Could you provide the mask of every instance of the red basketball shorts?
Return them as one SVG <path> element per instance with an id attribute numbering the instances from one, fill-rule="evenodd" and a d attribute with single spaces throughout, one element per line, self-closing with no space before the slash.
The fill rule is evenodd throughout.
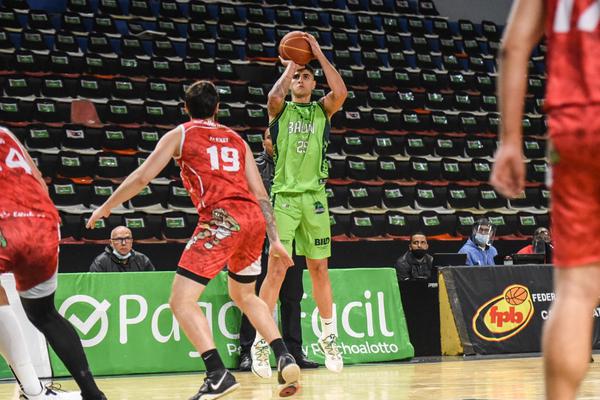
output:
<path id="1" fill-rule="evenodd" d="M 15 276 L 17 291 L 25 291 L 50 279 L 57 272 L 60 234 L 57 222 L 53 219 L 24 217 L 22 218 L 14 218 L 0 219 L 0 273 L 12 272 Z"/>
<path id="2" fill-rule="evenodd" d="M 551 142 L 548 153 L 552 167 L 551 194 L 552 234 L 554 245 L 554 264 L 558 267 L 572 267 L 581 266 L 600 261 L 600 178 L 600 104 L 591 106 L 571 106 L 553 110 L 549 113 L 548 120 Z"/>
<path id="3" fill-rule="evenodd" d="M 199 222 L 179 261 L 179 267 L 191 272 L 196 275 L 208 279 L 212 279 L 227 265 L 230 272 L 239 275 L 254 276 L 260 274 L 260 261 L 266 229 L 266 224 L 259 206 L 255 203 L 243 201 L 222 202 L 202 211 L 199 216 Z"/>

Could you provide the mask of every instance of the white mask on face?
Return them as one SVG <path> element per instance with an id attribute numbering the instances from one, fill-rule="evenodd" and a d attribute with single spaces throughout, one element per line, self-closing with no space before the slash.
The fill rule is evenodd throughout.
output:
<path id="1" fill-rule="evenodd" d="M 490 235 L 485 234 L 481 234 L 477 233 L 478 234 L 475 234 L 474 240 L 478 246 L 483 246 L 487 245 L 489 241 Z"/>
<path id="2" fill-rule="evenodd" d="M 124 260 L 128 259 L 131 255 L 132 254 L 131 251 L 129 252 L 125 255 L 121 255 L 117 250 L 113 249 L 112 253 L 120 260 Z"/>

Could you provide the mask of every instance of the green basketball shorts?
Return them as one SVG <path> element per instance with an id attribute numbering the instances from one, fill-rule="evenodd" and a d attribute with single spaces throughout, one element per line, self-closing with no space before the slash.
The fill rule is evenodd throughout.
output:
<path id="1" fill-rule="evenodd" d="M 273 195 L 274 210 L 280 241 L 292 255 L 292 244 L 295 240 L 296 254 L 312 259 L 323 259 L 331 256 L 331 241 L 330 222 L 326 194 L 324 190 L 314 192 L 296 193 L 278 193 Z"/>

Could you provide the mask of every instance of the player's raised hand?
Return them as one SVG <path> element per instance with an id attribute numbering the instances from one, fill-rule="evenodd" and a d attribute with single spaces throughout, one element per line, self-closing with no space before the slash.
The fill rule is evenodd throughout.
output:
<path id="1" fill-rule="evenodd" d="M 275 263 L 279 264 L 282 268 L 288 268 L 294 265 L 293 260 L 285 248 L 280 241 L 275 241 L 277 242 L 270 243 L 269 257 L 273 259 Z"/>
<path id="2" fill-rule="evenodd" d="M 314 56 L 319 60 L 320 56 L 324 56 L 324 55 L 320 46 L 316 38 L 312 35 L 308 33 L 304 33 L 304 37 L 308 42 L 311 48 L 311 50 Z"/>
<path id="3" fill-rule="evenodd" d="M 105 206 L 101 206 L 95 210 L 88 221 L 86 225 L 87 230 L 88 229 L 94 229 L 95 225 L 96 222 L 101 219 L 109 216 L 111 212 L 111 210 L 104 207 Z"/>
<path id="4" fill-rule="evenodd" d="M 279 59 L 282 65 L 287 68 L 290 64 L 293 70 L 294 73 L 299 67 L 300 66 L 293 61 L 294 60 L 289 60 L 285 59 L 280 56 L 279 55 Z"/>
<path id="5" fill-rule="evenodd" d="M 504 196 L 509 198 L 513 198 L 517 196 L 524 190 L 526 173 L 525 170 L 524 157 L 521 144 L 514 144 L 502 143 L 498 149 L 495 156 L 495 161 L 490 178 L 490 184 L 500 193 Z"/>

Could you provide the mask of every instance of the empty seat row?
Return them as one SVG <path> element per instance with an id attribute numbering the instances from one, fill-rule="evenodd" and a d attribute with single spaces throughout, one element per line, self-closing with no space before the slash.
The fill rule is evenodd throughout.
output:
<path id="1" fill-rule="evenodd" d="M 113 181 L 105 179 L 96 179 L 90 184 L 75 184 L 72 179 L 60 178 L 53 178 L 52 182 L 48 185 L 51 198 L 59 210 L 75 214 L 83 214 L 104 203 L 119 185 Z M 127 205 L 115 210 L 116 213 L 137 210 L 146 210 L 150 213 L 159 214 L 172 210 L 182 210 L 195 213 L 194 207 L 187 191 L 179 180 L 172 180 L 167 184 L 151 184 L 146 187 L 136 196 L 129 201 Z M 106 163 L 106 158 L 99 162 Z M 171 164 L 168 168 L 174 168 Z"/>
<path id="2" fill-rule="evenodd" d="M 118 62 L 123 57 L 127 59 L 136 56 L 146 57 L 191 58 L 219 58 L 232 60 L 275 59 L 277 55 L 276 42 L 265 42 L 253 43 L 241 40 L 233 40 L 197 39 L 188 41 L 184 39 L 176 40 L 166 38 L 138 44 L 136 39 L 110 40 L 103 36 L 91 36 L 85 52 L 80 55 L 71 55 L 72 62 L 76 64 L 82 59 L 87 65 L 89 57 L 104 57 L 107 63 L 111 60 Z M 492 73 L 496 70 L 495 58 L 490 55 L 465 55 L 444 54 L 440 52 L 431 52 L 417 53 L 413 50 L 391 51 L 387 48 L 367 50 L 353 47 L 337 49 L 323 46 L 323 51 L 327 58 L 339 68 L 355 66 L 377 67 L 381 65 L 394 68 L 414 68 L 443 69 L 453 71 L 469 70 Z M 16 51 L 11 42 L 0 40 L 0 48 L 5 53 L 16 53 L 22 58 L 33 53 L 37 60 L 54 63 L 53 57 L 61 56 L 67 46 L 56 46 L 47 43 L 35 33 L 36 42 L 21 46 Z M 3 58 L 5 68 L 19 66 L 26 63 L 22 60 L 11 58 L 6 54 Z M 73 44 L 74 51 L 80 51 L 78 44 Z M 93 64 L 87 68 L 98 67 Z M 51 51 L 56 54 L 47 55 Z M 174 62 L 180 60 L 169 60 Z"/>
<path id="3" fill-rule="evenodd" d="M 32 77 L 20 74 L 0 76 L 0 85 L 6 97 L 22 97 L 79 98 L 98 99 L 151 100 L 172 102 L 183 100 L 185 91 L 192 81 L 188 80 L 179 82 L 168 81 L 159 79 L 133 80 L 126 77 L 104 79 L 93 76 L 84 76 L 77 78 L 69 78 L 57 75 L 48 75 L 42 78 Z M 359 107 L 407 109 L 421 109 L 455 111 L 480 111 L 497 112 L 497 97 L 493 94 L 475 94 L 463 91 L 442 90 L 438 92 L 431 90 L 427 91 L 402 88 L 398 90 L 384 90 L 377 88 L 367 89 L 350 89 L 344 107 L 348 109 L 355 109 Z M 272 84 L 237 84 L 226 82 L 215 82 L 220 95 L 220 101 L 224 103 L 252 103 L 265 104 Z M 543 114 L 544 99 L 531 96 L 526 99 L 525 112 Z M 315 100 L 323 97 L 328 89 L 318 88 L 313 93 Z"/>
<path id="4" fill-rule="evenodd" d="M 332 236 L 342 235 L 360 238 L 379 237 L 406 237 L 418 230 L 431 237 L 439 235 L 459 237 L 467 237 L 471 235 L 473 225 L 476 219 L 482 216 L 488 217 L 496 227 L 496 236 L 531 236 L 538 227 L 550 225 L 548 214 L 533 214 L 529 213 L 505 214 L 490 212 L 483 214 L 474 214 L 467 212 L 458 212 L 450 214 L 441 214 L 431 211 L 424 211 L 419 214 L 405 214 L 394 211 L 376 214 L 358 211 L 348 214 L 330 213 Z M 137 240 L 187 241 L 193 233 L 198 220 L 197 214 L 172 211 L 160 215 L 137 212 L 118 215 L 114 214 L 97 222 L 94 230 L 85 227 L 90 215 L 89 213 L 79 215 L 62 213 L 61 218 L 61 237 L 66 238 L 92 241 L 108 239 L 113 228 L 119 225 L 128 226 Z"/>
<path id="5" fill-rule="evenodd" d="M 459 212 L 448 214 L 442 214 L 431 211 L 424 211 L 417 215 L 403 213 L 395 211 L 388 211 L 384 213 L 370 213 L 357 211 L 350 214 L 331 213 L 331 219 L 332 236 L 343 235 L 360 238 L 381 237 L 407 237 L 418 230 L 429 237 L 441 235 L 459 237 L 469 237 L 472 233 L 472 227 L 477 219 L 484 216 L 490 219 L 496 227 L 496 237 L 519 236 L 531 236 L 538 227 L 549 225 L 549 214 L 534 214 L 530 213 L 504 214 L 493 212 L 482 214 L 475 214 L 467 212 Z"/>
<path id="6" fill-rule="evenodd" d="M 536 214 L 548 212 L 549 190 L 539 187 L 527 187 L 518 198 L 510 200 L 503 198 L 488 185 L 468 186 L 455 184 L 436 186 L 421 184 L 411 186 L 394 184 L 370 185 L 359 183 L 353 183 L 348 185 L 328 185 L 326 189 L 329 206 L 335 213 L 364 209 L 400 210 L 409 214 L 415 214 L 420 210 L 435 209 L 439 212 L 445 213 L 447 209 L 478 211 L 491 211 L 527 210 Z M 97 178 L 89 184 L 76 184 L 73 180 L 64 178 L 53 178 L 49 186 L 50 195 L 53 201 L 61 211 L 77 214 L 85 213 L 102 204 L 116 190 L 117 184 L 112 180 Z M 150 184 L 121 208 L 121 212 L 144 211 L 153 214 L 161 214 L 173 209 L 193 212 L 194 207 L 186 190 L 178 180 L 170 180 L 168 184 Z"/>
<path id="7" fill-rule="evenodd" d="M 12 127 L 11 129 L 20 140 L 29 150 L 49 154 L 58 154 L 59 150 L 70 151 L 84 155 L 92 155 L 103 150 L 129 150 L 128 153 L 135 153 L 135 151 L 149 152 L 153 150 L 161 137 L 166 133 L 167 129 L 150 126 L 135 128 L 127 128 L 115 125 L 107 125 L 101 128 L 93 128 L 75 124 L 65 124 L 60 127 L 41 124 L 31 124 L 26 127 Z M 237 130 L 242 138 L 247 141 L 253 151 L 258 152 L 262 151 L 262 141 L 264 130 Z"/>
<path id="8" fill-rule="evenodd" d="M 313 34 L 324 49 L 331 47 L 335 50 L 351 47 L 355 47 L 364 50 L 387 49 L 391 52 L 413 50 L 420 54 L 435 52 L 447 55 L 467 54 L 471 56 L 496 54 L 500 43 L 483 37 L 463 39 L 459 36 L 441 37 L 437 34 L 396 33 L 392 30 L 372 31 L 361 29 L 349 29 L 346 23 L 341 24 L 340 28 L 329 30 L 321 26 L 303 29 L 296 25 L 287 25 L 280 23 L 272 25 L 221 22 L 208 20 L 201 20 L 185 23 L 168 20 L 160 20 L 153 24 L 143 21 L 129 21 L 130 28 L 122 28 L 124 21 L 108 19 L 104 16 L 96 16 L 90 33 L 81 26 L 73 26 L 62 29 L 55 29 L 46 16 L 39 15 L 35 19 L 46 21 L 30 25 L 29 29 L 15 30 L 6 24 L 1 32 L 3 52 L 9 49 L 51 50 L 115 53 L 122 55 L 144 55 L 186 56 L 185 40 L 211 39 L 226 42 L 232 40 L 240 40 L 255 45 L 263 43 L 278 43 L 289 31 L 301 29 Z M 152 35 L 142 33 L 148 31 L 160 32 Z M 79 18 L 66 16 L 62 17 L 70 20 Z M 543 54 L 543 49 L 533 54 Z"/>
<path id="9" fill-rule="evenodd" d="M 197 224 L 198 218 L 197 214 L 193 214 L 175 211 L 171 211 L 160 215 L 154 215 L 142 213 L 129 213 L 120 215 L 114 214 L 107 218 L 98 221 L 92 230 L 86 228 L 85 226 L 91 214 L 82 215 L 78 214 L 61 213 L 61 235 L 62 239 L 97 241 L 110 239 L 110 232 L 117 226 L 121 225 L 126 226 L 132 231 L 133 237 L 137 240 L 162 240 L 178 242 L 185 242 L 191 237 Z"/>
<path id="10" fill-rule="evenodd" d="M 392 2 L 387 2 L 387 7 L 383 8 L 375 6 L 374 10 L 357 7 L 335 7 L 339 10 L 327 10 L 322 7 L 316 10 L 314 5 L 303 4 L 302 0 L 294 2 L 292 6 L 272 1 L 267 6 L 261 5 L 226 3 L 207 3 L 199 1 L 188 2 L 164 1 L 135 1 L 130 2 L 111 0 L 102 0 L 98 3 L 89 1 L 75 0 L 68 3 L 67 8 L 62 14 L 63 18 L 51 18 L 52 14 L 42 10 L 32 10 L 22 9 L 27 3 L 13 7 L 6 6 L 5 22 L 12 28 L 31 26 L 49 28 L 76 28 L 76 30 L 90 30 L 107 24 L 94 22 L 94 15 L 109 19 L 141 18 L 146 21 L 161 18 L 178 20 L 207 20 L 212 19 L 224 22 L 236 22 L 283 23 L 312 26 L 339 26 L 343 22 L 348 26 L 363 29 L 381 29 L 388 24 L 383 18 L 394 18 L 394 14 L 410 13 L 415 14 L 408 6 L 394 7 Z M 406 16 L 400 25 L 405 29 L 417 24 L 410 24 L 405 20 L 418 16 Z M 458 32 L 464 30 L 466 34 L 472 34 L 470 30 L 457 28 Z M 430 23 L 425 26 L 431 30 L 434 24 Z M 489 33 L 489 29 L 480 33 Z M 378 11 L 386 14 L 378 15 Z M 427 14 L 433 15 L 428 10 Z M 300 8 L 303 6 L 312 8 Z"/>
<path id="11" fill-rule="evenodd" d="M 414 134 L 404 135 L 398 135 L 378 134 L 374 135 L 360 134 L 352 131 L 348 131 L 341 135 L 331 135 L 327 153 L 337 153 L 343 155 L 366 155 L 370 154 L 384 156 L 423 156 L 452 157 L 467 157 L 471 158 L 484 157 L 492 157 L 496 149 L 496 139 L 487 137 L 447 135 L 418 135 Z M 523 146 L 524 152 L 527 159 L 545 158 L 546 142 L 542 139 L 525 138 Z"/>
<path id="12" fill-rule="evenodd" d="M 123 179 L 146 160 L 148 154 L 144 153 L 133 155 L 126 155 L 110 152 L 101 152 L 93 154 L 84 154 L 68 151 L 62 151 L 57 154 L 47 153 L 40 153 L 32 151 L 30 155 L 44 176 L 48 177 L 71 178 L 80 178 L 87 182 L 90 178 L 103 179 Z M 169 164 L 157 177 L 171 180 L 177 178 L 179 174 L 178 166 L 174 162 Z"/>
<path id="13" fill-rule="evenodd" d="M 198 42 L 200 52 L 192 58 L 180 60 L 159 57 L 151 58 L 136 56 L 111 57 L 100 54 L 74 55 L 63 51 L 52 52 L 48 55 L 39 54 L 28 51 L 19 51 L 12 53 L 0 53 L 0 67 L 5 70 L 15 70 L 21 72 L 46 72 L 71 73 L 75 71 L 103 75 L 114 75 L 117 70 L 120 75 L 141 77 L 156 76 L 161 77 L 194 79 L 203 78 L 221 80 L 236 80 L 247 81 L 253 84 L 272 84 L 280 77 L 281 67 L 270 63 L 246 62 L 234 62 L 224 59 L 196 58 L 204 56 L 204 42 Z M 452 71 L 443 71 L 427 68 L 415 69 L 406 63 L 393 68 L 383 67 L 379 65 L 368 68 L 356 66 L 339 68 L 340 75 L 344 78 L 346 85 L 350 87 L 367 85 L 374 89 L 379 87 L 411 89 L 422 88 L 439 92 L 449 89 L 456 91 L 476 90 L 487 95 L 493 95 L 495 91 L 495 75 L 490 75 L 486 72 Z M 545 78 L 538 76 L 531 76 L 528 81 L 528 91 L 538 99 L 542 99 L 545 89 Z M 322 71 L 316 68 L 317 80 L 324 83 Z M 187 46 L 194 46 L 194 42 L 188 42 Z"/>
<path id="14" fill-rule="evenodd" d="M 342 180 L 373 181 L 377 180 L 390 181 L 442 181 L 461 182 L 467 181 L 488 182 L 493 162 L 486 159 L 475 158 L 470 161 L 460 161 L 453 159 L 442 159 L 442 161 L 433 161 L 417 157 L 412 157 L 406 161 L 399 161 L 391 157 L 380 157 L 376 160 L 365 160 L 358 157 L 349 156 L 344 159 L 332 159 L 328 158 L 330 179 Z M 125 155 L 112 152 L 103 152 L 84 153 L 64 150 L 57 153 L 31 151 L 32 155 L 44 176 L 56 176 L 74 178 L 94 177 L 109 178 L 124 178 L 146 159 L 147 154 L 143 153 L 132 155 Z M 545 160 L 535 160 L 527 163 L 527 180 L 531 182 L 544 183 L 548 167 Z M 166 168 L 160 176 L 168 178 L 176 177 L 179 171 Z M 259 147 L 260 143 L 256 140 L 255 147 Z M 260 137 L 258 133 L 254 136 Z"/>
<path id="15" fill-rule="evenodd" d="M 422 1 L 416 6 L 405 0 L 388 0 L 384 1 L 374 0 L 296 0 L 292 2 L 285 0 L 247 0 L 239 2 L 216 2 L 208 3 L 196 0 L 188 2 L 167 1 L 101 0 L 97 3 L 92 1 L 71 0 L 66 3 L 66 8 L 71 11 L 89 14 L 98 12 L 116 15 L 133 15 L 145 17 L 161 16 L 175 18 L 205 18 L 210 17 L 228 20 L 251 19 L 263 18 L 265 14 L 260 14 L 256 11 L 265 8 L 264 6 L 284 6 L 288 9 L 295 6 L 313 8 L 346 10 L 354 12 L 365 11 L 388 13 L 402 13 L 430 15 L 437 15 L 433 1 Z M 266 13 L 270 18 L 272 13 Z"/>
<path id="16" fill-rule="evenodd" d="M 20 74 L 0 76 L 0 84 L 6 97 L 39 97 L 62 98 L 114 99 L 137 100 L 180 101 L 184 99 L 184 95 L 186 88 L 194 82 L 191 81 L 174 82 L 157 79 L 134 80 L 124 77 L 104 79 L 93 76 L 83 76 L 76 78 L 67 77 L 59 75 L 47 75 L 43 77 L 36 77 Z"/>
<path id="17" fill-rule="evenodd" d="M 350 179 L 364 181 L 379 180 L 401 180 L 434 181 L 438 180 L 451 181 L 469 181 L 488 182 L 493 164 L 490 159 L 474 158 L 469 161 L 461 161 L 449 158 L 444 158 L 440 161 L 434 161 L 419 157 L 412 157 L 408 160 L 398 160 L 392 157 L 380 157 L 376 160 L 366 160 L 359 157 L 349 156 L 344 159 L 334 159 L 328 158 L 329 166 L 329 176 L 333 179 Z M 548 166 L 546 160 L 532 160 L 527 163 L 527 181 L 541 183 L 545 182 Z"/>
<path id="18" fill-rule="evenodd" d="M 423 209 L 452 209 L 456 210 L 467 209 L 491 210 L 498 209 L 516 209 L 547 210 L 550 192 L 542 187 L 527 187 L 518 198 L 508 200 L 500 195 L 490 186 L 486 184 L 471 186 L 457 184 L 437 185 L 424 184 L 410 185 L 400 185 L 396 183 L 388 183 L 381 185 L 370 185 L 358 182 L 345 185 L 328 185 L 326 189 L 330 206 L 335 211 L 335 207 L 340 207 L 348 209 L 376 208 L 395 209 L 409 208 L 414 210 Z"/>
<path id="19" fill-rule="evenodd" d="M 496 79 L 494 75 L 459 72 L 450 72 L 401 68 L 395 69 L 381 67 L 373 69 L 340 69 L 340 73 L 349 89 L 349 94 L 344 105 L 352 107 L 370 105 L 374 107 L 385 106 L 384 102 L 403 108 L 435 108 L 453 107 L 464 109 L 482 108 L 491 111 L 496 107 Z M 85 75 L 49 75 L 38 77 L 30 74 L 6 73 L 0 76 L 0 85 L 8 96 L 21 96 L 40 95 L 48 97 L 64 97 L 80 95 L 84 97 L 101 98 L 113 97 L 126 99 L 147 98 L 162 100 L 181 99 L 187 85 L 193 81 L 181 75 L 178 80 L 165 80 L 142 77 L 132 80 L 126 77 L 107 78 Z M 280 72 L 279 67 L 256 63 L 229 64 L 223 60 L 198 60 L 196 77 L 210 76 L 211 72 L 227 74 L 229 69 L 252 78 L 255 69 L 276 80 Z M 257 81 L 251 80 L 247 84 L 232 82 L 216 82 L 220 90 L 223 100 L 238 99 L 242 102 L 266 101 L 265 93 L 269 91 L 274 81 L 265 82 L 264 77 Z M 545 78 L 532 76 L 528 80 L 529 96 L 526 100 L 526 111 L 543 111 L 543 97 L 545 90 Z M 325 84 L 321 69 L 315 69 L 318 85 L 314 94 L 318 97 L 325 95 Z M 262 86 L 261 97 L 253 97 L 256 88 Z M 74 61 L 65 58 L 67 66 Z"/>
<path id="20" fill-rule="evenodd" d="M 430 131 L 442 133 L 447 132 L 480 133 L 489 133 L 494 134 L 498 132 L 500 118 L 499 114 L 492 112 L 462 112 L 414 110 L 410 109 L 389 111 L 384 109 L 373 109 L 369 111 L 364 111 L 360 109 L 343 109 L 332 116 L 332 126 L 336 128 L 351 129 L 372 129 L 384 131 L 394 131 L 425 132 Z M 526 136 L 543 136 L 547 130 L 545 118 L 541 115 L 532 114 L 523 116 L 523 131 Z"/>
<path id="21" fill-rule="evenodd" d="M 476 136 L 438 135 L 425 135 L 411 134 L 405 135 L 373 134 L 362 134 L 352 131 L 348 131 L 343 134 L 331 134 L 327 154 L 346 156 L 350 155 L 408 157 L 412 156 L 458 158 L 452 161 L 469 161 L 468 158 L 492 157 L 496 148 L 496 142 L 494 138 Z M 16 127 L 12 130 L 29 149 L 47 152 L 53 149 L 69 149 L 73 150 L 104 149 L 122 150 L 126 149 L 151 151 L 167 129 L 151 127 L 131 128 L 115 125 L 108 125 L 101 128 L 92 128 L 74 124 L 66 124 L 60 127 L 37 124 L 31 124 L 25 127 Z M 524 154 L 529 160 L 544 158 L 546 151 L 546 143 L 544 139 L 525 138 L 523 146 Z M 250 145 L 254 151 L 261 151 L 263 131 L 258 129 L 243 129 L 237 131 Z"/>
<path id="22" fill-rule="evenodd" d="M 100 54 L 72 55 L 65 52 L 52 52 L 48 55 L 40 54 L 29 51 L 18 51 L 11 53 L 0 53 L 0 70 L 7 71 L 30 72 L 47 72 L 70 73 L 74 71 L 100 75 L 119 75 L 137 77 L 162 77 L 171 78 L 233 80 L 250 81 L 256 83 L 274 83 L 280 75 L 276 65 L 271 63 L 232 62 L 225 59 L 216 59 L 212 58 L 202 59 L 200 55 L 184 59 L 171 59 L 160 57 L 151 58 L 138 56 L 124 57 L 109 56 Z M 188 41 L 188 47 L 195 44 Z M 204 56 L 204 50 L 200 50 Z"/>
<path id="23" fill-rule="evenodd" d="M 495 113 L 462 113 L 438 111 L 422 112 L 407 110 L 393 112 L 380 109 L 374 109 L 370 111 L 350 110 L 341 110 L 332 117 L 332 126 L 336 129 L 409 132 L 436 132 L 440 133 L 493 134 L 497 133 L 499 122 L 499 115 Z M 187 121 L 187 117 L 181 101 L 173 105 L 155 101 L 148 101 L 141 103 L 134 103 L 116 100 L 94 102 L 95 109 L 101 121 L 108 124 L 129 124 L 174 125 Z M 38 98 L 31 100 L 3 97 L 0 101 L 0 121 L 5 122 L 37 121 L 42 122 L 70 122 L 72 103 L 68 101 L 63 101 L 46 98 Z M 232 127 L 266 127 L 268 120 L 266 108 L 263 104 L 251 104 L 243 105 L 223 103 L 217 115 L 219 122 Z M 542 137 L 546 131 L 546 122 L 542 116 L 526 115 L 523 120 L 525 136 Z M 473 143 L 472 150 L 476 150 L 477 143 Z"/>
<path id="24" fill-rule="evenodd" d="M 158 102 L 147 101 L 142 104 L 134 104 L 116 100 L 110 100 L 105 103 L 96 102 L 94 105 L 101 122 L 109 124 L 126 124 L 175 125 L 186 122 L 189 118 L 186 113 L 182 103 L 175 105 L 169 105 Z M 71 101 L 60 101 L 44 98 L 39 98 L 32 101 L 15 98 L 2 98 L 0 102 L 0 121 L 11 121 L 63 122 L 67 123 L 71 121 Z M 223 103 L 223 107 L 219 110 L 218 117 L 221 122 L 229 126 L 266 127 L 268 122 L 266 107 L 258 104 L 248 107 L 228 107 Z"/>

